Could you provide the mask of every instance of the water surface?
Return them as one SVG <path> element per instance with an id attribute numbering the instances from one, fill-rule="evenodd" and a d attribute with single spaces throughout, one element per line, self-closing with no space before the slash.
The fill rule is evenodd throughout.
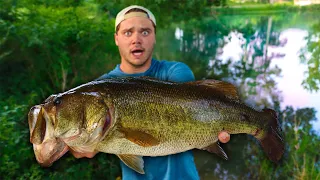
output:
<path id="1" fill-rule="evenodd" d="M 320 24 L 319 17 L 320 13 L 316 12 L 307 13 L 293 12 L 270 15 L 241 15 L 237 16 L 223 15 L 208 17 L 201 19 L 190 19 L 190 21 L 172 25 L 156 34 L 158 39 L 155 54 L 156 58 L 182 61 L 188 64 L 192 69 L 197 79 L 212 78 L 225 80 L 233 83 L 238 86 L 244 100 L 254 106 L 274 106 L 273 101 L 280 101 L 280 105 L 282 109 L 287 106 L 291 106 L 295 108 L 313 107 L 317 112 L 317 119 L 320 119 L 320 92 L 312 92 L 303 87 L 302 83 L 308 73 L 307 63 L 301 63 L 301 56 L 305 56 L 308 60 L 312 54 L 310 51 L 302 52 L 302 50 L 308 48 L 308 35 L 312 35 L 320 32 L 320 29 L 314 27 Z M 313 126 L 315 130 L 320 131 L 320 121 L 313 121 Z M 320 40 L 313 37 L 315 42 Z"/>
<path id="2" fill-rule="evenodd" d="M 169 25 L 166 29 L 158 31 L 156 49 L 154 54 L 157 59 L 165 59 L 183 61 L 191 67 L 197 79 L 219 79 L 233 83 L 238 89 L 242 100 L 247 104 L 258 109 L 266 107 L 277 109 L 285 136 L 286 152 L 281 163 L 277 166 L 269 162 L 258 143 L 250 136 L 242 135 L 231 136 L 231 141 L 223 146 L 229 157 L 227 162 L 216 156 L 204 151 L 194 150 L 195 160 L 201 179 L 254 179 L 258 178 L 275 179 L 288 178 L 288 174 L 294 173 L 296 178 L 301 175 L 299 168 L 304 171 L 306 167 L 301 167 L 295 163 L 303 164 L 308 162 L 302 156 L 307 149 L 303 150 L 298 149 L 314 141 L 308 135 L 308 123 L 312 122 L 312 128 L 320 134 L 320 92 L 316 92 L 314 86 L 302 85 L 303 81 L 309 76 L 315 76 L 308 71 L 308 64 L 300 62 L 305 58 L 305 62 L 316 59 L 320 62 L 320 57 L 314 49 L 320 48 L 312 43 L 319 42 L 320 27 L 319 12 L 302 13 L 298 12 L 292 12 L 269 15 L 213 15 L 212 17 L 192 18 L 188 21 Z M 310 169 L 320 167 L 314 162 L 317 158 L 310 154 L 309 158 Z M 312 173 L 300 177 L 315 177 L 314 171 L 305 170 Z"/>

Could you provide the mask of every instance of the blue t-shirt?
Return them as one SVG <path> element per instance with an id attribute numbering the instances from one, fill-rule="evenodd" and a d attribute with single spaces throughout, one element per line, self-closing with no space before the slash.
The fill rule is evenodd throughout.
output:
<path id="1" fill-rule="evenodd" d="M 144 168 L 145 174 L 143 175 L 136 172 L 121 162 L 122 172 L 122 179 L 125 180 L 186 180 L 199 180 L 198 172 L 194 163 L 193 155 L 191 151 L 185 152 L 167 156 L 149 157 L 143 157 L 144 163 Z M 108 78 L 122 77 L 133 76 L 147 76 L 156 78 L 164 81 L 183 82 L 194 81 L 194 76 L 190 68 L 185 64 L 180 62 L 160 61 L 152 59 L 151 66 L 147 71 L 143 73 L 131 74 L 127 74 L 121 71 L 120 66 L 121 65 L 117 65 L 115 69 L 110 72 L 99 77 L 98 80 Z"/>

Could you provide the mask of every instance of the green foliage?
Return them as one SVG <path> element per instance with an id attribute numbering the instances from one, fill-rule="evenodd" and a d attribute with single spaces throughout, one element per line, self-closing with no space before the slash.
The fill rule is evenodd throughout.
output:
<path id="1" fill-rule="evenodd" d="M 3 158 L 0 158 L 0 173 L 2 177 L 6 173 L 6 179 L 16 178 L 23 174 L 28 172 L 25 169 L 25 167 L 31 167 L 34 161 L 34 158 L 31 152 L 32 148 L 27 140 L 29 136 L 27 121 L 24 121 L 25 116 L 19 116 L 19 114 L 27 114 L 28 110 L 27 105 L 17 101 L 13 96 L 5 101 L 1 101 L 0 105 L 1 109 L 0 120 L 1 125 L 0 128 L 1 133 L 0 138 L 0 156 Z M 21 164 L 16 162 L 23 162 L 26 164 Z M 16 173 L 20 171 L 20 174 Z M 32 96 L 29 97 L 32 99 Z"/>
<path id="2" fill-rule="evenodd" d="M 27 119 L 27 115 L 30 107 L 41 102 L 50 94 L 64 91 L 82 83 L 93 80 L 112 68 L 118 61 L 118 54 L 113 42 L 114 20 L 104 13 L 97 4 L 84 2 L 78 3 L 59 1 L 6 1 L 7 8 L 1 8 L 0 30 L 1 34 L 5 34 L 0 41 L 0 87 L 1 112 L 0 141 L 0 175 L 1 179 L 42 179 L 46 178 L 55 179 L 66 177 L 83 178 L 108 177 L 112 180 L 119 175 L 119 162 L 113 157 L 105 157 L 104 163 L 98 163 L 99 156 L 95 162 L 88 163 L 84 161 L 74 162 L 75 158 L 70 156 L 62 160 L 61 166 L 55 166 L 46 169 L 39 166 L 36 161 L 33 152 L 32 145 L 29 141 L 29 130 Z M 108 163 L 114 165 L 107 169 Z"/>
<path id="3" fill-rule="evenodd" d="M 319 91 L 320 81 L 320 65 L 319 67 L 320 61 L 320 23 L 318 23 L 313 26 L 311 31 L 307 38 L 307 47 L 301 50 L 300 58 L 303 63 L 307 64 L 308 68 L 308 72 L 305 72 L 306 76 L 305 79 L 302 84 L 303 84 L 304 88 L 310 91 L 315 91 L 315 92 Z"/>
<path id="4" fill-rule="evenodd" d="M 318 163 L 319 155 L 318 149 L 320 148 L 319 142 L 320 138 L 315 132 L 312 128 L 311 122 L 315 120 L 315 110 L 311 108 L 304 108 L 295 110 L 291 107 L 286 107 L 280 114 L 280 118 L 282 122 L 282 126 L 285 138 L 286 148 L 285 156 L 277 166 L 267 160 L 261 154 L 259 157 L 259 162 L 258 166 L 253 162 L 249 160 L 247 161 L 250 172 L 259 171 L 259 176 L 266 177 L 269 179 L 287 179 L 288 177 L 292 177 L 292 179 L 318 179 L 320 176 L 320 164 Z"/>
<path id="5" fill-rule="evenodd" d="M 38 104 L 51 94 L 61 92 L 96 78 L 112 69 L 119 61 L 118 51 L 113 39 L 114 27 L 114 19 L 118 11 L 131 4 L 143 5 L 153 11 L 158 21 L 157 43 L 154 55 L 157 59 L 179 60 L 190 66 L 197 79 L 210 78 L 227 80 L 238 85 L 243 99 L 256 99 L 252 106 L 273 107 L 280 111 L 287 149 L 286 156 L 280 165 L 273 165 L 252 138 L 245 136 L 232 137 L 232 141 L 224 146 L 233 161 L 223 161 L 211 154 L 209 156 L 195 155 L 200 175 L 205 178 L 213 177 L 239 179 L 256 179 L 262 177 L 268 179 L 285 178 L 294 174 L 295 178 L 306 179 L 319 179 L 319 144 L 319 137 L 312 129 L 310 122 L 315 119 L 315 110 L 306 108 L 295 111 L 289 107 L 281 111 L 279 107 L 280 96 L 274 80 L 280 73 L 280 68 L 270 68 L 271 57 L 266 57 L 264 47 L 267 43 L 278 47 L 279 32 L 289 21 L 290 17 L 304 21 L 300 14 L 293 16 L 289 14 L 260 17 L 262 14 L 236 16 L 222 15 L 218 13 L 233 14 L 239 10 L 219 9 L 210 7 L 220 1 L 190 1 L 183 3 L 173 3 L 167 0 L 146 1 L 132 0 L 103 1 L 99 0 L 76 1 L 50 0 L 4 0 L 0 9 L 0 48 L 0 179 L 114 179 L 120 176 L 119 160 L 116 156 L 102 153 L 97 154 L 93 159 L 75 159 L 71 154 L 66 154 L 50 168 L 43 168 L 39 166 L 34 157 L 32 145 L 29 141 L 29 129 L 27 119 L 27 114 L 31 106 Z M 254 50 L 253 55 L 248 53 L 236 61 L 229 60 L 224 62 L 218 58 L 221 48 L 228 42 L 224 39 L 229 36 L 231 32 L 240 32 L 243 36 L 243 50 Z M 319 43 L 312 38 L 320 31 L 316 24 L 310 37 L 310 52 L 314 52 L 312 60 L 308 62 L 311 67 L 315 67 Z M 178 39 L 174 34 L 179 31 L 184 33 Z M 261 45 L 256 43 L 256 39 L 262 39 Z M 268 37 L 268 25 L 272 26 Z M 311 69 L 309 73 L 317 73 Z M 272 23 L 268 24 L 271 16 Z M 259 64 L 259 59 L 264 61 Z"/>
<path id="6" fill-rule="evenodd" d="M 47 89 L 57 89 L 63 91 L 78 84 L 98 77 L 102 72 L 111 67 L 105 67 L 99 71 L 99 67 L 103 67 L 102 64 L 109 64 L 116 63 L 115 57 L 117 57 L 115 48 L 113 44 L 113 20 L 109 20 L 107 16 L 100 13 L 98 5 L 93 4 L 89 4 L 79 7 L 62 7 L 58 8 L 42 5 L 11 8 L 10 17 L 16 21 L 4 20 L 4 28 L 8 29 L 9 35 L 11 39 L 4 44 L 4 48 L 9 49 L 17 55 L 7 58 L 7 62 L 12 59 L 18 63 L 25 63 L 26 70 L 31 77 L 34 77 L 36 82 L 43 82 L 43 79 L 50 79 L 51 86 Z M 33 66 L 46 67 L 46 69 L 40 69 Z M 80 70 L 85 76 L 78 76 Z M 93 59 L 99 59 L 96 61 L 90 61 Z M 105 40 L 110 38 L 110 42 Z M 105 52 L 100 50 L 105 48 Z M 2 62 L 6 61 L 4 58 Z"/>
<path id="7" fill-rule="evenodd" d="M 245 15 L 267 15 L 280 14 L 299 11 L 300 12 L 308 12 L 312 11 L 314 12 L 319 11 L 320 7 L 320 5 L 318 4 L 311 5 L 307 6 L 296 6 L 290 3 L 268 4 L 255 3 L 251 4 L 250 3 L 246 4 L 236 4 L 228 2 L 227 5 L 231 6 L 228 8 L 214 7 L 209 11 L 214 11 L 217 13 L 227 15 L 240 15 L 238 14 Z"/>
<path id="8" fill-rule="evenodd" d="M 188 64 L 193 71 L 197 79 L 203 78 L 207 76 L 207 71 L 209 60 L 215 57 L 217 48 L 222 46 L 223 37 L 228 35 L 230 28 L 225 25 L 226 23 L 224 19 L 220 19 L 220 21 L 216 21 L 216 19 L 212 18 L 206 18 L 198 17 L 196 18 L 191 18 L 187 21 L 183 21 L 179 23 L 172 23 L 170 28 L 169 26 L 166 32 L 158 32 L 164 34 L 159 34 L 158 37 L 157 43 L 155 51 L 155 57 L 159 59 L 165 59 L 178 60 Z M 179 37 L 175 38 L 175 33 L 179 33 L 183 32 Z"/>

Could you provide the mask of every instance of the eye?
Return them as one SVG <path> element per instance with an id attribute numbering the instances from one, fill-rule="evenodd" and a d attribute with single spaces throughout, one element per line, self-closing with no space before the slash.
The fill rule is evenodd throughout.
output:
<path id="1" fill-rule="evenodd" d="M 126 36 L 131 36 L 132 33 L 129 31 L 127 31 L 123 34 Z"/>
<path id="2" fill-rule="evenodd" d="M 143 30 L 142 35 L 145 36 L 149 35 L 149 31 L 144 31 Z"/>
<path id="3" fill-rule="evenodd" d="M 61 104 L 62 100 L 61 101 L 61 97 L 55 97 L 53 101 L 54 105 L 58 105 Z"/>

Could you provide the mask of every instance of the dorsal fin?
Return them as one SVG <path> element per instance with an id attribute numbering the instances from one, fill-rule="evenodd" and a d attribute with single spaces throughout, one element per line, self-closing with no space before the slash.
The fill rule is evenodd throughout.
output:
<path id="1" fill-rule="evenodd" d="M 207 79 L 209 80 L 201 80 L 193 82 L 188 82 L 188 84 L 191 84 L 204 87 L 210 91 L 211 88 L 212 92 L 213 93 L 219 92 L 227 97 L 235 100 L 239 100 L 239 98 L 236 87 L 233 84 L 217 80 Z"/>

